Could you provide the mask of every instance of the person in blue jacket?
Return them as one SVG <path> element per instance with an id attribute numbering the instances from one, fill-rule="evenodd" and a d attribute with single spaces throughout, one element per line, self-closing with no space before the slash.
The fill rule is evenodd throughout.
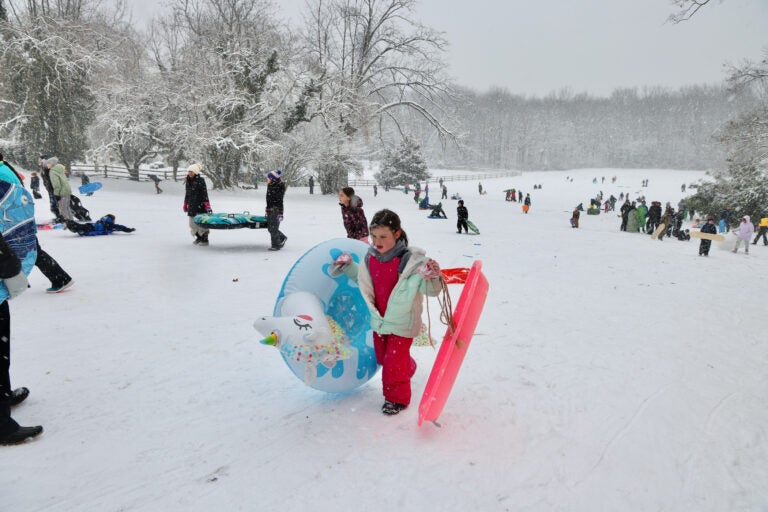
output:
<path id="1" fill-rule="evenodd" d="M 81 236 L 90 236 L 107 235 L 111 234 L 115 231 L 118 231 L 130 233 L 135 231 L 135 228 L 131 228 L 115 223 L 115 216 L 112 214 L 107 214 L 95 222 L 89 223 L 80 223 L 70 220 L 67 221 L 67 229 Z"/>
<path id="2" fill-rule="evenodd" d="M 30 253 L 35 246 L 34 230 L 24 228 L 34 221 L 34 212 L 29 194 L 18 184 L 3 180 L 0 184 L 0 208 L 4 212 L 0 221 L 0 281 L 4 286 L 4 293 L 0 302 L 0 445 L 19 444 L 42 433 L 42 426 L 25 427 L 18 424 L 11 416 L 11 409 L 26 399 L 30 390 L 26 387 L 12 388 L 10 379 L 11 317 L 8 302 L 27 290 L 28 284 L 26 274 L 30 269 Z"/>
<path id="3" fill-rule="evenodd" d="M 55 259 L 42 249 L 36 237 L 37 253 L 37 259 L 35 265 L 51 282 L 51 287 L 45 290 L 48 293 L 58 293 L 68 288 L 74 284 L 72 277 L 63 269 Z M 23 178 L 10 163 L 3 161 L 3 155 L 0 153 L 0 181 L 4 181 L 23 187 Z"/>

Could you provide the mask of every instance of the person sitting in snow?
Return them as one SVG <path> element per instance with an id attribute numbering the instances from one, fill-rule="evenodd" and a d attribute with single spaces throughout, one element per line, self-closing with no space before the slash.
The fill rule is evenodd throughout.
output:
<path id="1" fill-rule="evenodd" d="M 430 205 L 431 211 L 430 215 L 428 216 L 431 218 L 447 218 L 447 216 L 442 207 L 442 203 L 441 202 L 435 205 Z"/>
<path id="2" fill-rule="evenodd" d="M 107 214 L 95 222 L 89 223 L 79 223 L 72 220 L 68 220 L 66 225 L 69 230 L 81 236 L 90 236 L 107 235 L 111 234 L 115 231 L 120 231 L 130 233 L 135 231 L 135 228 L 131 228 L 115 223 L 115 216 L 111 214 Z"/>

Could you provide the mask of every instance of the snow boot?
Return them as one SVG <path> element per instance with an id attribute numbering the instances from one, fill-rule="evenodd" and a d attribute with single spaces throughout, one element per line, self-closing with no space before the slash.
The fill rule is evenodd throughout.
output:
<path id="1" fill-rule="evenodd" d="M 25 427 L 20 426 L 14 431 L 0 436 L 0 445 L 10 445 L 23 443 L 28 439 L 35 437 L 43 432 L 43 426 Z"/>
<path id="2" fill-rule="evenodd" d="M 407 408 L 407 405 L 397 403 L 388 401 L 385 402 L 382 407 L 382 413 L 388 415 L 396 415 L 401 411 Z"/>
<path id="3" fill-rule="evenodd" d="M 29 395 L 29 389 L 25 387 L 20 387 L 12 391 L 10 399 L 9 404 L 12 407 L 17 405 L 24 401 Z"/>
<path id="4" fill-rule="evenodd" d="M 208 246 L 209 245 L 208 234 L 205 234 L 200 237 L 200 241 L 198 245 L 204 246 Z"/>
<path id="5" fill-rule="evenodd" d="M 46 289 L 46 292 L 51 294 L 58 293 L 68 288 L 74 284 L 74 280 L 70 278 L 69 280 L 62 284 L 54 284 L 49 288 Z"/>
<path id="6" fill-rule="evenodd" d="M 193 242 L 194 245 L 198 245 L 200 244 L 202 239 L 200 235 L 196 233 L 195 235 L 195 239 Z"/>

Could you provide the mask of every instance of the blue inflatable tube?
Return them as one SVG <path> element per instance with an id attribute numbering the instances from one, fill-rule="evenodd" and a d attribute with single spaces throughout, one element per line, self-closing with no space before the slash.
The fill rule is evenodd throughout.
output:
<path id="1" fill-rule="evenodd" d="M 265 337 L 274 326 L 285 326 L 284 331 L 271 344 L 277 344 L 284 361 L 294 374 L 307 385 L 321 391 L 337 393 L 348 392 L 365 383 L 375 375 L 378 369 L 373 344 L 373 332 L 371 328 L 369 311 L 356 283 L 344 275 L 334 278 L 328 273 L 333 261 L 343 253 L 349 253 L 356 262 L 362 261 L 368 249 L 368 244 L 346 237 L 323 242 L 310 249 L 298 259 L 286 276 L 278 294 L 272 317 L 263 317 L 256 322 L 255 326 Z M 316 359 L 307 356 L 308 340 L 313 336 L 307 334 L 311 329 L 307 324 L 312 314 L 312 301 L 317 302 L 335 331 L 341 331 L 342 342 L 325 343 L 312 354 Z M 333 350 L 343 353 L 335 358 L 329 352 Z M 320 323 L 327 325 L 324 318 Z"/>

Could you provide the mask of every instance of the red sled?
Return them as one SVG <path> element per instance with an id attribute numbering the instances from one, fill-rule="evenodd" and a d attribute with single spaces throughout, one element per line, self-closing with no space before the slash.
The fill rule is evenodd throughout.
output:
<path id="1" fill-rule="evenodd" d="M 481 270 L 483 264 L 479 261 L 475 261 L 467 275 L 465 285 L 460 296 L 453 315 L 455 330 L 448 327 L 439 350 L 419 405 L 419 427 L 425 421 L 431 421 L 437 425 L 436 421 L 442 411 L 447 400 L 470 343 L 484 306 L 488 291 L 488 282 Z M 450 274 L 455 271 L 468 269 L 446 269 Z"/>
<path id="2" fill-rule="evenodd" d="M 441 273 L 444 280 L 447 284 L 462 284 L 466 283 L 470 270 L 469 268 L 449 268 L 447 269 L 441 269 Z"/>

